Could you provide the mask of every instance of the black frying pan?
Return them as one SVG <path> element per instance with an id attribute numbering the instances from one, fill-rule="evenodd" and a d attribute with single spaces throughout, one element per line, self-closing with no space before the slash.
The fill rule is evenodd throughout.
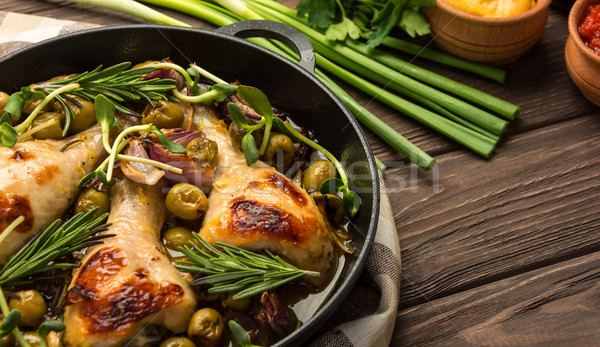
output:
<path id="1" fill-rule="evenodd" d="M 258 87 L 266 93 L 273 105 L 289 113 L 296 123 L 313 131 L 319 142 L 341 160 L 354 180 L 351 188 L 359 194 L 363 203 L 359 212 L 353 219 L 348 231 L 353 233 L 358 252 L 347 261 L 337 288 L 332 296 L 315 315 L 300 328 L 278 344 L 283 345 L 300 345 L 314 333 L 334 311 L 353 287 L 366 262 L 376 230 L 379 208 L 378 178 L 373 156 L 364 135 L 356 121 L 344 106 L 314 75 L 314 54 L 307 39 L 293 29 L 278 23 L 263 21 L 245 21 L 213 31 L 197 29 L 152 25 L 132 25 L 108 27 L 83 31 L 44 41 L 0 59 L 0 90 L 11 93 L 24 86 L 62 74 L 89 71 L 101 64 L 106 67 L 124 61 L 135 63 L 168 57 L 183 67 L 194 62 L 225 80 L 233 81 L 237 79 L 248 85 Z M 236 36 L 258 36 L 275 38 L 292 43 L 301 56 L 301 62 L 297 64 Z"/>

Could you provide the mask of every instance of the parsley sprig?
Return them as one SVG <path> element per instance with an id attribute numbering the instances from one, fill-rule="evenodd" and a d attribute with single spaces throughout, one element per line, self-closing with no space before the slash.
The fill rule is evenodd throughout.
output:
<path id="1" fill-rule="evenodd" d="M 431 7 L 435 6 L 435 0 L 375 0 L 369 1 L 347 0 L 301 0 L 297 6 L 298 16 L 307 16 L 308 22 L 311 26 L 324 29 L 327 39 L 343 41 L 348 36 L 356 40 L 361 36 L 368 37 L 368 43 L 369 49 L 378 46 L 393 28 L 397 27 L 403 30 L 412 37 L 427 35 L 430 31 L 430 26 L 426 18 L 421 15 L 418 10 L 420 6 Z"/>

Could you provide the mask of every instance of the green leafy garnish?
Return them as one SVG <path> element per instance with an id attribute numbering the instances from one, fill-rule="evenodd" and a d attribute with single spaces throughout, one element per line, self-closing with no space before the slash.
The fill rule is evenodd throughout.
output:
<path id="1" fill-rule="evenodd" d="M 340 178 L 327 179 L 320 188 L 322 193 L 336 193 L 340 192 L 347 212 L 350 217 L 352 217 L 359 211 L 361 204 L 361 200 L 359 196 L 349 188 L 349 182 L 347 174 L 339 161 L 328 151 L 322 146 L 300 134 L 287 120 L 284 125 L 294 136 L 314 149 L 322 153 L 325 157 L 331 161 L 340 176 Z"/>
<path id="2" fill-rule="evenodd" d="M 20 310 L 16 309 L 12 309 L 9 313 L 4 319 L 3 323 L 0 327 L 0 337 L 3 337 L 11 333 L 17 326 L 21 318 L 21 314 Z"/>
<path id="3" fill-rule="evenodd" d="M 79 96 L 89 101 L 93 101 L 97 95 L 101 94 L 115 104 L 116 109 L 122 113 L 135 115 L 138 113 L 120 104 L 124 101 L 143 101 L 149 103 L 153 100 L 170 100 L 166 93 L 174 88 L 175 81 L 171 79 L 160 79 L 156 78 L 147 80 L 141 80 L 148 72 L 153 70 L 153 68 L 144 68 L 127 70 L 131 64 L 130 62 L 123 62 L 102 70 L 102 64 L 92 71 L 82 73 L 72 78 L 54 81 L 44 84 L 36 86 L 36 89 L 49 93 L 55 90 L 60 86 L 72 84 L 78 84 L 78 87 L 68 92 L 71 94 Z"/>
<path id="4" fill-rule="evenodd" d="M 399 22 L 399 26 L 411 37 L 422 36 L 429 34 L 431 31 L 430 25 L 426 18 L 418 12 L 412 9 L 408 8 L 403 11 Z"/>
<path id="5" fill-rule="evenodd" d="M 308 15 L 308 21 L 310 25 L 312 25 L 323 28 L 326 28 L 333 23 L 333 20 L 335 16 L 335 0 L 301 0 L 298 4 L 296 8 L 299 16 Z"/>
<path id="6" fill-rule="evenodd" d="M 238 323 L 235 320 L 231 319 L 228 321 L 228 325 L 234 340 L 240 347 L 259 347 L 256 345 L 252 344 L 250 336 L 248 332 Z"/>
<path id="7" fill-rule="evenodd" d="M 359 39 L 361 31 L 354 21 L 346 17 L 343 17 L 342 21 L 331 25 L 327 28 L 326 33 L 326 39 L 334 41 L 341 41 L 345 40 L 348 36 L 354 39 Z"/>
<path id="8" fill-rule="evenodd" d="M 242 139 L 242 147 L 245 158 L 248 165 L 250 166 L 257 162 L 259 157 L 259 154 L 254 137 L 252 136 L 251 132 L 247 132 Z"/>
<path id="9" fill-rule="evenodd" d="M 186 261 L 177 261 L 175 267 L 184 272 L 204 275 L 190 282 L 194 285 L 209 284 L 213 286 L 207 291 L 210 293 L 222 293 L 237 292 L 232 298 L 237 300 L 253 296 L 280 286 L 302 276 L 315 277 L 321 276 L 319 272 L 304 270 L 298 268 L 286 262 L 278 256 L 272 254 L 268 251 L 269 256 L 265 256 L 230 245 L 217 242 L 213 248 L 197 234 L 193 233 L 196 242 L 190 241 L 188 246 L 177 248 L 190 260 Z"/>
<path id="10" fill-rule="evenodd" d="M 156 135 L 158 138 L 161 144 L 170 151 L 174 153 L 185 154 L 187 153 L 186 147 L 183 146 L 177 143 L 172 141 L 165 136 L 156 126 L 152 125 L 148 127 L 146 131 L 150 132 Z"/>
<path id="11" fill-rule="evenodd" d="M 48 334 L 53 331 L 60 332 L 66 329 L 64 323 L 58 320 L 52 320 L 50 321 L 46 321 L 41 324 L 38 328 L 38 334 L 40 338 L 39 343 L 40 347 L 48 347 L 47 338 Z"/>
<path id="12" fill-rule="evenodd" d="M 19 134 L 18 133 L 12 126 L 10 122 L 4 121 L 0 124 L 0 142 L 3 146 L 7 147 L 11 147 L 15 145 Z"/>
<path id="13" fill-rule="evenodd" d="M 21 116 L 22 110 L 24 106 L 26 101 L 43 99 L 47 96 L 43 93 L 38 91 L 32 91 L 30 87 L 22 87 L 20 91 L 14 93 L 10 96 L 4 109 L 5 111 L 11 115 L 14 120 L 19 120 Z"/>
<path id="14" fill-rule="evenodd" d="M 240 86 L 237 91 L 238 95 L 242 97 L 259 115 L 263 117 L 264 122 L 264 132 L 262 141 L 258 151 L 258 155 L 263 155 L 267 147 L 273 122 L 274 114 L 271 106 L 265 94 L 260 90 L 256 88 L 247 86 Z"/>

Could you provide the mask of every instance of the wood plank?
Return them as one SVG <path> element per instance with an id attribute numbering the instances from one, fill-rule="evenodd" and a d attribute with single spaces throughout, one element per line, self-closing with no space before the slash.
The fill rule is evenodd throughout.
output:
<path id="1" fill-rule="evenodd" d="M 600 118 L 595 114 L 568 122 L 514 136 L 500 149 L 494 160 L 487 162 L 468 153 L 456 152 L 441 156 L 436 169 L 429 173 L 415 170 L 413 165 L 394 170 L 385 174 L 402 247 L 403 277 L 401 307 L 407 307 L 486 283 L 553 262 L 600 249 L 600 214 Z"/>
<path id="2" fill-rule="evenodd" d="M 547 347 L 558 346 L 597 346 L 600 340 L 600 253 L 596 252 L 588 255 L 526 273 L 474 289 L 399 311 L 391 346 L 542 346 Z"/>

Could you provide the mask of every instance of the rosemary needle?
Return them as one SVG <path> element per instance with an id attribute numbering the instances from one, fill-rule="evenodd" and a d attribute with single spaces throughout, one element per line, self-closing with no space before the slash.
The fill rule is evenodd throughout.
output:
<path id="1" fill-rule="evenodd" d="M 0 271 L 0 286 L 8 286 L 33 282 L 26 277 L 55 269 L 71 268 L 74 264 L 55 262 L 55 261 L 76 251 L 102 242 L 103 239 L 114 235 L 106 235 L 92 236 L 98 232 L 106 230 L 108 224 L 101 224 L 108 215 L 107 213 L 97 218 L 93 218 L 97 208 L 83 214 L 79 213 L 63 223 L 60 219 L 57 220 L 27 243 L 19 252 L 10 258 Z"/>
<path id="2" fill-rule="evenodd" d="M 190 241 L 191 246 L 179 247 L 179 251 L 186 255 L 190 261 L 177 261 L 176 266 L 180 271 L 204 275 L 192 281 L 191 285 L 209 284 L 213 286 L 207 292 L 212 293 L 220 293 L 237 292 L 232 298 L 236 300 L 250 297 L 275 288 L 303 276 L 316 277 L 320 276 L 319 272 L 304 270 L 298 268 L 286 262 L 278 256 L 269 253 L 268 257 L 230 245 L 216 242 L 214 247 L 210 245 L 197 234 L 193 234 L 198 243 Z"/>

